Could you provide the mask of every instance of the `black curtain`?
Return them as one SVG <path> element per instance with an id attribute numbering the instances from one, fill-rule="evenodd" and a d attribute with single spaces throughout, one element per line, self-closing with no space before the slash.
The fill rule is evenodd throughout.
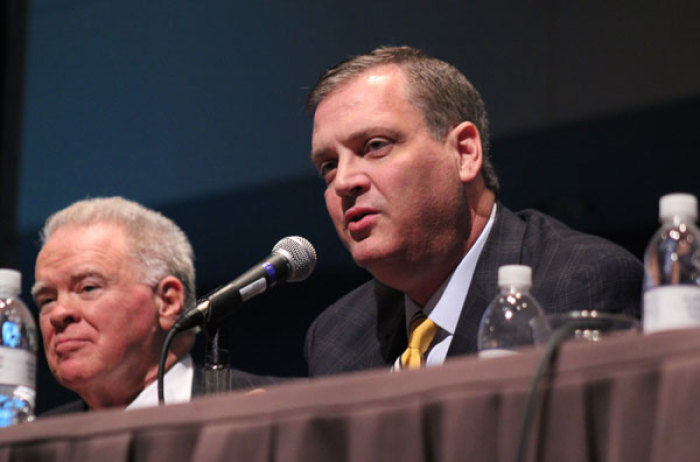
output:
<path id="1" fill-rule="evenodd" d="M 20 150 L 23 76 L 24 72 L 24 58 L 26 39 L 26 25 L 28 0 L 3 0 L 3 11 L 0 17 L 0 30 L 2 34 L 1 50 L 2 66 L 0 74 L 0 154 L 0 267 L 13 267 L 15 263 L 15 248 L 17 236 L 16 227 L 16 215 L 17 181 Z"/>

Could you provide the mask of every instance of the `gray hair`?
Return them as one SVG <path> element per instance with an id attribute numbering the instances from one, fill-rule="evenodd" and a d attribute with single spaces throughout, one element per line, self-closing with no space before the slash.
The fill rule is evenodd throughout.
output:
<path id="1" fill-rule="evenodd" d="M 482 174 L 486 187 L 496 193 L 499 189 L 499 181 L 490 157 L 489 124 L 484 103 L 479 93 L 460 71 L 448 63 L 429 56 L 420 50 L 402 45 L 401 47 L 380 47 L 367 54 L 352 57 L 335 65 L 324 73 L 309 93 L 306 106 L 309 113 L 313 115 L 321 101 L 335 90 L 372 68 L 391 65 L 396 65 L 403 71 L 409 84 L 408 93 L 408 100 L 421 111 L 432 136 L 438 140 L 443 140 L 451 128 L 463 121 L 470 121 L 478 128 L 482 141 L 483 157 Z"/>
<path id="2" fill-rule="evenodd" d="M 94 198 L 78 201 L 50 216 L 40 233 L 42 247 L 56 230 L 67 225 L 87 225 L 101 223 L 107 223 L 119 226 L 125 230 L 133 256 L 141 271 L 142 282 L 154 287 L 166 276 L 171 275 L 182 281 L 185 291 L 185 310 L 190 309 L 196 301 L 195 286 L 195 273 L 193 261 L 194 257 L 192 247 L 184 232 L 172 221 L 158 212 L 149 209 L 135 202 L 119 197 Z"/>

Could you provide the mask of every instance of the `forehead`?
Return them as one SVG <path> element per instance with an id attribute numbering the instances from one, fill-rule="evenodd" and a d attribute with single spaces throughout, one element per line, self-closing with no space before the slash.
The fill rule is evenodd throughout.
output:
<path id="1" fill-rule="evenodd" d="M 319 104 L 314 115 L 314 122 L 312 138 L 312 151 L 325 149 L 327 143 L 333 143 L 334 140 L 353 137 L 358 133 L 370 131 L 377 127 L 383 127 L 395 129 L 406 128 L 415 129 L 417 124 L 423 124 L 424 120 L 420 111 L 410 101 L 407 80 L 403 71 L 397 66 L 383 66 L 370 69 L 342 84 L 327 95 Z"/>
<path id="2" fill-rule="evenodd" d="M 126 231 L 120 226 L 109 223 L 97 223 L 84 225 L 66 225 L 59 228 L 50 236 L 39 253 L 36 264 L 36 275 L 38 279 L 45 271 L 66 270 L 71 270 L 77 265 L 105 266 L 116 270 L 123 266 L 133 262 L 128 243 Z"/>
<path id="3" fill-rule="evenodd" d="M 408 103 L 407 94 L 407 80 L 402 69 L 394 65 L 387 65 L 370 68 L 340 83 L 321 100 L 315 112 L 315 116 L 324 115 L 329 109 L 341 105 L 348 107 L 360 104 L 366 104 L 373 101 L 392 102 L 392 105 L 403 103 Z"/>

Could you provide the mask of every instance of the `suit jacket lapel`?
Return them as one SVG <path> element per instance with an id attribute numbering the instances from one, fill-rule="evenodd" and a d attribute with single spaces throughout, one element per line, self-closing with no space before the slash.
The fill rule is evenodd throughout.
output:
<path id="1" fill-rule="evenodd" d="M 380 352 L 385 364 L 392 364 L 395 360 L 403 351 L 406 347 L 408 340 L 405 325 L 405 314 L 404 297 L 403 293 L 388 287 L 376 281 L 374 291 L 378 309 L 376 314 L 377 324 L 377 328 L 376 333 L 380 348 Z"/>
<path id="2" fill-rule="evenodd" d="M 495 296 L 498 290 L 497 279 L 498 268 L 502 265 L 520 263 L 525 225 L 518 217 L 498 202 L 495 220 L 489 236 L 479 257 L 471 283 L 447 356 L 454 356 L 475 353 L 477 349 L 477 337 L 480 320 L 487 306 Z"/>

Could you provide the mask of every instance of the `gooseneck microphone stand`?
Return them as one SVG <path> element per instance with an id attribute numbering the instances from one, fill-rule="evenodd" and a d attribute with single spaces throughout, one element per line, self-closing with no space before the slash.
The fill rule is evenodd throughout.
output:
<path id="1" fill-rule="evenodd" d="M 204 362 L 204 366 L 196 366 L 195 373 L 197 374 L 193 394 L 204 395 L 225 392 L 231 390 L 231 378 L 230 355 L 229 344 L 226 326 L 221 326 L 211 323 L 204 326 L 204 332 L 207 339 Z"/>

